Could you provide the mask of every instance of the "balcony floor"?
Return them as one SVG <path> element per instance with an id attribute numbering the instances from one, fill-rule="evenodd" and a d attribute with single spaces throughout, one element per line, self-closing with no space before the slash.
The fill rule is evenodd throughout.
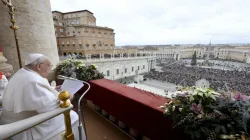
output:
<path id="1" fill-rule="evenodd" d="M 133 139 L 124 133 L 115 126 L 108 121 L 96 112 L 88 107 L 86 105 L 83 110 L 85 123 L 87 134 L 87 136 L 88 140 L 133 140 Z"/>

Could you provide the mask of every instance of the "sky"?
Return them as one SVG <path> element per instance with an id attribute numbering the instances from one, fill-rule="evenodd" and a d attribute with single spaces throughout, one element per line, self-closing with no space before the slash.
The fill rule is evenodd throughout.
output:
<path id="1" fill-rule="evenodd" d="M 50 0 L 52 11 L 57 10 L 57 11 L 66 12 L 80 10 L 88 10 L 92 12 L 96 18 L 96 25 L 113 28 L 115 33 L 115 42 L 116 46 L 127 45 L 153 45 L 176 44 L 208 44 L 211 39 L 212 44 L 237 43 L 250 43 L 250 20 L 249 16 L 250 10 L 249 6 L 250 4 L 250 0 Z"/>

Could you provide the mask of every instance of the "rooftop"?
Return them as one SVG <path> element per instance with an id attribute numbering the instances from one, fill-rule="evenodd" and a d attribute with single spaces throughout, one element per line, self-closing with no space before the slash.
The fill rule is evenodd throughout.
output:
<path id="1" fill-rule="evenodd" d="M 52 13 L 56 13 L 67 14 L 75 13 L 84 12 L 88 12 L 92 14 L 94 14 L 88 10 L 78 10 L 78 11 L 64 12 L 65 13 L 58 11 L 52 11 Z"/>

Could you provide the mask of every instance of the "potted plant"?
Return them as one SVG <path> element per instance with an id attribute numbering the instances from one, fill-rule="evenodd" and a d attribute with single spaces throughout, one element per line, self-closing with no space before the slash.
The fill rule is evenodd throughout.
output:
<path id="1" fill-rule="evenodd" d="M 72 59 L 69 59 L 62 61 L 57 65 L 56 70 L 56 75 L 61 75 L 74 78 L 79 80 L 88 81 L 93 80 L 100 79 L 104 78 L 104 74 L 103 74 L 99 72 L 94 64 L 88 65 L 87 66 L 80 60 Z"/>
<path id="2" fill-rule="evenodd" d="M 216 93 L 213 89 L 209 88 L 205 88 L 189 87 L 190 88 L 185 88 L 173 94 L 172 98 L 168 98 L 168 102 L 160 107 L 164 110 L 164 114 L 173 121 L 173 128 L 179 127 L 183 128 L 186 133 L 190 135 L 193 140 L 210 140 L 225 139 L 244 140 L 249 139 L 248 136 L 250 124 L 250 106 L 249 97 L 240 93 Z"/>
<path id="3" fill-rule="evenodd" d="M 66 59 L 68 60 L 61 61 L 57 66 L 55 70 L 56 72 L 56 76 L 61 75 L 68 77 L 71 77 L 80 80 L 88 82 L 92 80 L 100 79 L 104 78 L 104 74 L 101 73 L 97 70 L 96 65 L 92 64 L 90 65 L 86 65 L 82 62 L 84 61 L 73 59 Z M 76 104 L 82 93 L 80 93 L 84 90 L 80 89 L 74 96 L 73 104 Z M 60 85 L 62 82 L 62 80 L 57 80 L 57 83 Z M 81 102 L 84 103 L 85 103 L 85 101 Z M 85 88 L 85 87 L 86 86 L 82 87 Z"/>

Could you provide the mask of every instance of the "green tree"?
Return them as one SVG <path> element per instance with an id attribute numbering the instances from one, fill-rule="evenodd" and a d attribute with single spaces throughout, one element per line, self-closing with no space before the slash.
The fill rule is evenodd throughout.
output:
<path id="1" fill-rule="evenodd" d="M 191 64 L 193 66 L 195 66 L 197 64 L 196 51 L 195 51 L 192 57 Z"/>

